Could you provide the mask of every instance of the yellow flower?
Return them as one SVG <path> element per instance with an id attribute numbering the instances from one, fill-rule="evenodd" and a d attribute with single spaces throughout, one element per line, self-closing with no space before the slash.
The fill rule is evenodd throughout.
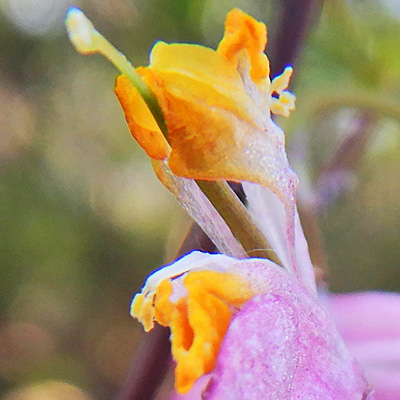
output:
<path id="1" fill-rule="evenodd" d="M 291 190 L 288 186 L 297 180 L 294 176 L 291 183 L 280 179 L 282 175 L 287 176 L 289 170 L 284 149 L 284 135 L 270 118 L 270 112 L 287 116 L 294 107 L 294 96 L 286 90 L 292 71 L 289 67 L 271 82 L 269 78 L 269 61 L 263 52 L 267 41 L 266 26 L 238 9 L 233 9 L 227 16 L 224 37 L 216 50 L 197 45 L 156 43 L 151 52 L 149 66 L 136 70 L 158 99 L 168 127 L 168 144 L 142 98 L 126 77 L 122 75 L 117 79 L 115 91 L 122 105 L 132 134 L 153 160 L 167 160 L 171 171 L 178 176 L 202 180 L 217 180 L 222 179 L 236 181 L 248 180 L 267 186 L 282 198 Z"/>
<path id="2" fill-rule="evenodd" d="M 209 373 L 214 369 L 221 345 L 233 317 L 249 299 L 266 291 L 270 282 L 262 272 L 268 268 L 279 274 L 283 274 L 283 270 L 268 260 L 258 259 L 238 260 L 224 255 L 193 252 L 150 275 L 141 292 L 134 297 L 130 313 L 142 323 L 146 331 L 152 330 L 155 321 L 171 328 L 171 348 L 173 357 L 176 363 L 175 376 L 175 388 L 180 393 L 187 393 L 198 378 Z"/>

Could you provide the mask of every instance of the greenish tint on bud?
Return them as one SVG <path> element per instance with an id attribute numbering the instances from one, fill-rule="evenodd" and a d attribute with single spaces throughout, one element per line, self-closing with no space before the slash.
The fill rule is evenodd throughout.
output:
<path id="1" fill-rule="evenodd" d="M 96 53 L 100 51 L 96 42 L 97 36 L 99 34 L 90 20 L 86 17 L 82 11 L 76 8 L 71 8 L 68 12 L 65 22 L 67 29 L 69 38 L 72 43 L 75 47 L 77 51 L 83 54 L 87 54 Z"/>
<path id="2" fill-rule="evenodd" d="M 97 53 L 101 54 L 105 57 L 123 74 L 128 78 L 131 83 L 139 92 L 149 108 L 165 137 L 168 139 L 168 131 L 162 111 L 157 99 L 137 73 L 135 69 L 122 53 L 117 50 L 106 38 L 97 31 L 91 21 L 86 17 L 82 11 L 76 8 L 71 8 L 68 12 L 65 22 L 70 40 L 80 54 L 93 54 Z"/>

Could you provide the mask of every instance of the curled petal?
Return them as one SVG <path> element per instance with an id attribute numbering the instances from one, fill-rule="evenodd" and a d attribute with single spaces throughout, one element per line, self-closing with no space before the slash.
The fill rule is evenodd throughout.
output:
<path id="1" fill-rule="evenodd" d="M 149 277 L 140 294 L 136 295 L 132 303 L 132 315 L 140 320 L 148 328 L 150 316 L 162 325 L 171 327 L 172 354 L 177 364 L 175 371 L 175 387 L 180 394 L 190 390 L 197 379 L 213 370 L 217 359 L 220 347 L 231 321 L 232 316 L 237 313 L 250 298 L 269 289 L 274 283 L 271 279 L 270 270 L 275 270 L 282 274 L 286 275 L 282 268 L 267 260 L 261 259 L 238 260 L 222 255 L 215 255 L 193 252 L 171 265 L 163 268 Z"/>
<path id="2" fill-rule="evenodd" d="M 234 62 L 236 67 L 241 57 L 249 57 L 251 66 L 250 71 L 251 77 L 256 84 L 261 80 L 269 77 L 269 62 L 264 52 L 267 42 L 267 30 L 265 24 L 257 21 L 245 13 L 238 9 L 232 9 L 228 15 L 225 24 L 225 35 L 218 47 L 218 52 L 229 61 Z M 246 51 L 246 56 L 242 53 Z"/>
<path id="3" fill-rule="evenodd" d="M 158 160 L 162 160 L 167 158 L 170 152 L 170 147 L 149 109 L 142 97 L 137 90 L 123 74 L 116 79 L 115 92 L 123 108 L 128 125 L 133 136 L 140 145 L 147 153 L 150 158 Z"/>
<path id="4" fill-rule="evenodd" d="M 266 43 L 266 27 L 238 9 L 234 9 L 227 16 L 226 33 L 217 51 L 197 45 L 156 43 L 151 53 L 149 67 L 137 71 L 156 96 L 161 107 L 168 127 L 168 138 L 172 149 L 168 160 L 169 166 L 174 174 L 191 179 L 212 180 L 253 181 L 268 187 L 280 197 L 287 197 L 297 182 L 295 174 L 289 168 L 284 147 L 284 134 L 270 119 L 271 106 L 284 115 L 293 107 L 294 97 L 282 89 L 288 84 L 291 69 L 286 69 L 274 88 L 283 99 L 272 99 L 268 75 L 269 63 L 263 51 Z M 151 142 L 145 142 L 143 131 L 147 130 L 151 135 L 156 136 L 152 129 L 129 115 L 135 112 L 134 107 L 125 97 L 132 92 L 128 82 L 119 81 L 117 93 L 128 119 L 132 118 L 131 127 L 132 133 L 151 155 Z"/>

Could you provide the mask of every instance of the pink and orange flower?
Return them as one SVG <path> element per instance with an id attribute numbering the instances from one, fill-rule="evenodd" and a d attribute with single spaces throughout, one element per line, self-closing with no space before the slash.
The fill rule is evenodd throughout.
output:
<path id="1" fill-rule="evenodd" d="M 271 114 L 286 116 L 294 109 L 295 96 L 287 90 L 292 72 L 291 66 L 271 81 L 269 75 L 269 61 L 264 52 L 267 41 L 266 26 L 235 8 L 227 16 L 224 36 L 216 50 L 196 45 L 156 43 L 151 52 L 149 66 L 135 70 L 156 98 L 164 117 L 168 132 L 163 131 L 141 94 L 124 74 L 117 79 L 115 91 L 122 106 L 132 135 L 151 158 L 156 174 L 212 239 L 222 254 L 192 252 L 149 276 L 141 292 L 134 297 L 130 313 L 143 324 L 146 331 L 152 330 L 155 322 L 170 328 L 172 352 L 175 363 L 175 398 L 212 400 L 223 399 L 241 400 L 268 399 L 373 399 L 373 391 L 339 333 L 348 341 L 350 350 L 365 362 L 365 347 L 357 347 L 357 338 L 362 334 L 346 317 L 348 310 L 343 304 L 363 308 L 354 298 L 334 297 L 327 300 L 317 292 L 314 272 L 296 208 L 297 177 L 290 167 L 286 156 L 284 132 L 272 121 Z M 219 181 L 228 180 L 242 183 L 247 198 L 247 209 L 279 259 L 280 265 L 268 259 L 249 257 L 216 210 L 200 190 L 195 180 Z M 74 10 L 69 18 L 70 34 L 79 51 L 89 53 L 97 50 L 88 32 L 93 26 L 82 25 L 82 16 Z M 370 352 L 376 361 L 380 359 L 378 353 Z M 391 393 L 400 396 L 398 386 Z M 368 377 L 375 376 L 367 366 Z M 397 341 L 400 336 L 398 330 L 394 335 Z M 380 335 L 372 335 L 379 343 Z M 389 396 L 378 399 L 395 399 Z"/>

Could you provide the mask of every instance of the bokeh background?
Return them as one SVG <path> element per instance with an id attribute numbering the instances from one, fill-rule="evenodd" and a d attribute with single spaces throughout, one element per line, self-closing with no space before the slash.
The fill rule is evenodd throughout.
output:
<path id="1" fill-rule="evenodd" d="M 66 10 L 73 5 L 81 7 L 105 36 L 127 55 L 134 65 L 146 65 L 149 50 L 155 41 L 200 43 L 214 48 L 222 36 L 225 13 L 235 5 L 266 22 L 273 37 L 281 1 L 184 0 L 84 0 L 74 3 L 69 0 L 1 0 L 0 8 L 0 397 L 8 400 L 87 399 L 109 399 L 115 395 L 123 382 L 130 359 L 143 333 L 141 327 L 129 317 L 130 300 L 150 271 L 173 258 L 188 229 L 190 221 L 171 196 L 155 178 L 149 161 L 130 136 L 121 110 L 113 92 L 116 70 L 100 56 L 84 56 L 77 54 L 67 38 L 63 23 Z M 400 229 L 400 131 L 400 3 L 396 0 L 332 1 L 327 2 L 316 18 L 297 64 L 293 89 L 298 97 L 298 108 L 289 119 L 279 121 L 287 132 L 290 157 L 302 180 L 300 195 L 305 226 L 309 234 L 314 258 L 321 268 L 330 267 L 325 274 L 333 291 L 387 290 L 400 291 L 399 247 Z M 323 248 L 315 236 L 316 217 L 321 229 Z"/>

